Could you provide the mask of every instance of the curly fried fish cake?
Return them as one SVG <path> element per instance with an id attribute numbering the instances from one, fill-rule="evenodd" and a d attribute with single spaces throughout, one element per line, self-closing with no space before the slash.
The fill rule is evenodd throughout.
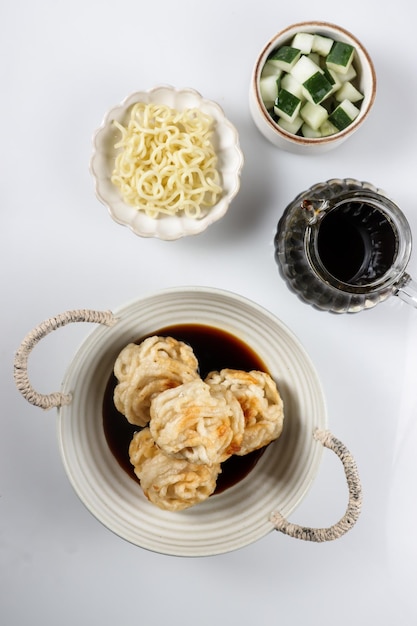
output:
<path id="1" fill-rule="evenodd" d="M 279 437 L 283 429 L 284 415 L 283 402 L 275 382 L 270 375 L 264 372 L 253 370 L 249 372 L 230 369 L 224 369 L 219 372 L 215 371 L 209 373 L 205 379 L 206 383 L 217 388 L 221 386 L 225 391 L 231 392 L 240 405 L 244 414 L 245 426 L 240 450 L 235 453 L 238 455 L 244 455 L 254 450 L 261 448 Z"/>
<path id="2" fill-rule="evenodd" d="M 197 379 L 161 393 L 153 398 L 150 409 L 151 420 L 149 424 L 152 436 L 159 447 L 168 455 L 185 459 L 192 463 L 207 464 L 222 462 L 240 449 L 244 428 L 244 417 L 241 407 L 231 393 L 228 399 L 225 394 L 210 386 L 200 379 Z"/>
<path id="3" fill-rule="evenodd" d="M 118 411 L 123 414 L 130 423 L 140 426 L 146 426 L 150 418 L 149 408 L 153 397 L 162 392 L 199 377 L 198 370 L 198 362 L 190 346 L 171 337 L 165 337 L 151 336 L 139 344 L 130 343 L 119 353 L 114 366 L 114 373 L 118 381 L 114 391 L 114 402 Z"/>
<path id="4" fill-rule="evenodd" d="M 221 470 L 220 464 L 206 465 L 188 463 L 185 459 L 179 459 L 168 457 L 155 443 L 148 427 L 135 434 L 129 446 L 130 461 L 134 467 L 134 472 L 139 479 L 143 492 L 150 502 L 162 509 L 172 511 L 181 511 L 204 501 L 215 491 L 217 478 Z"/>

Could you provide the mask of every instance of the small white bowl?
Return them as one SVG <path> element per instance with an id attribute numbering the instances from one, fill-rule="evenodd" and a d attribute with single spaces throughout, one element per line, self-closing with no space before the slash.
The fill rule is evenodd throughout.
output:
<path id="1" fill-rule="evenodd" d="M 158 86 L 147 91 L 135 92 L 127 97 L 119 104 L 108 111 L 93 138 L 93 151 L 90 163 L 90 171 L 94 179 L 96 196 L 107 207 L 111 217 L 119 224 L 127 226 L 138 236 L 158 238 L 164 240 L 175 240 L 185 236 L 198 234 L 225 215 L 232 200 L 239 191 L 241 170 L 243 166 L 243 155 L 240 148 L 237 130 L 226 118 L 224 112 L 218 104 L 204 98 L 194 89 L 178 89 L 171 86 Z M 124 202 L 119 190 L 111 181 L 111 177 L 117 151 L 114 147 L 119 138 L 119 133 L 113 124 L 115 120 L 123 124 L 128 120 L 131 107 L 138 102 L 164 104 L 180 111 L 191 108 L 197 108 L 214 118 L 215 124 L 212 142 L 218 158 L 217 168 L 220 174 L 223 193 L 217 204 L 209 209 L 201 218 L 195 219 L 181 215 L 152 218 Z"/>
<path id="2" fill-rule="evenodd" d="M 338 146 L 359 129 L 368 116 L 374 103 L 376 92 L 376 73 L 371 59 L 368 53 L 361 43 L 349 32 L 340 26 L 320 21 L 298 23 L 287 27 L 279 32 L 264 46 L 255 63 L 251 78 L 249 102 L 251 114 L 257 127 L 264 136 L 276 146 L 287 151 L 302 154 L 316 154 L 326 152 Z M 350 44 L 355 47 L 356 51 L 354 63 L 357 71 L 359 88 L 364 95 L 360 108 L 360 113 L 348 127 L 341 131 L 329 136 L 317 138 L 306 138 L 286 132 L 273 120 L 264 104 L 260 94 L 260 78 L 262 70 L 269 55 L 276 49 L 285 44 L 289 44 L 294 36 L 300 32 L 318 34 L 326 36 L 338 41 Z"/>

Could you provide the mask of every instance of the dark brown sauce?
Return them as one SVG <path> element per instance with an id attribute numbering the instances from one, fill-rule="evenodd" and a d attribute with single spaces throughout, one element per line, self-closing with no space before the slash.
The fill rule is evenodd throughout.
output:
<path id="1" fill-rule="evenodd" d="M 318 252 L 322 262 L 328 272 L 340 281 L 353 285 L 365 285 L 383 276 L 391 268 L 397 249 L 396 236 L 392 226 L 386 217 L 378 209 L 364 202 L 356 202 L 352 201 L 330 211 L 323 219 L 320 225 L 318 235 Z"/>
<path id="2" fill-rule="evenodd" d="M 185 324 L 167 327 L 155 331 L 152 335 L 165 336 L 171 336 L 190 345 L 199 361 L 200 375 L 203 379 L 211 371 L 226 368 L 245 370 L 259 370 L 267 372 L 266 366 L 253 350 L 242 341 L 233 335 L 218 328 L 203 325 L 191 324 Z M 138 481 L 130 464 L 128 451 L 130 442 L 138 426 L 130 425 L 124 416 L 118 412 L 114 405 L 113 398 L 114 389 L 117 382 L 115 377 L 112 373 L 106 388 L 103 401 L 103 423 L 106 440 L 112 453 L 120 465 L 134 480 Z M 215 493 L 219 493 L 234 485 L 247 476 L 256 464 L 266 448 L 262 448 L 244 456 L 233 456 L 222 464 L 222 471 L 218 478 L 217 485 Z M 146 337 L 141 337 L 136 342 L 140 343 Z"/>

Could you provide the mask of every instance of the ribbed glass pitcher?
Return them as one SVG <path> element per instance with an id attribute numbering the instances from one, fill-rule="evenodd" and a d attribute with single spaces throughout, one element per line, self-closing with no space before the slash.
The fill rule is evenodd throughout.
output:
<path id="1" fill-rule="evenodd" d="M 348 179 L 332 179 L 315 185 L 298 195 L 286 208 L 279 222 L 275 239 L 275 257 L 282 275 L 290 287 L 301 299 L 319 309 L 336 313 L 358 312 L 372 307 L 392 295 L 396 295 L 417 308 L 417 285 L 406 271 L 412 248 L 412 236 L 408 221 L 397 205 L 382 191 L 369 183 Z"/>

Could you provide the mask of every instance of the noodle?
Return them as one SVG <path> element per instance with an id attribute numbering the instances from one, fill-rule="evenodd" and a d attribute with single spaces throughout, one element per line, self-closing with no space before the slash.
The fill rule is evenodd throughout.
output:
<path id="1" fill-rule="evenodd" d="M 153 218 L 158 217 L 162 214 L 171 215 L 181 214 L 194 219 L 201 217 L 204 209 L 208 209 L 216 204 L 222 192 L 220 177 L 217 167 L 217 156 L 211 141 L 213 130 L 213 118 L 197 109 L 187 109 L 181 112 L 164 105 L 138 102 L 133 106 L 127 127 L 114 120 L 115 126 L 120 130 L 121 137 L 114 147 L 121 150 L 116 157 L 111 182 L 118 187 L 125 202 Z"/>

